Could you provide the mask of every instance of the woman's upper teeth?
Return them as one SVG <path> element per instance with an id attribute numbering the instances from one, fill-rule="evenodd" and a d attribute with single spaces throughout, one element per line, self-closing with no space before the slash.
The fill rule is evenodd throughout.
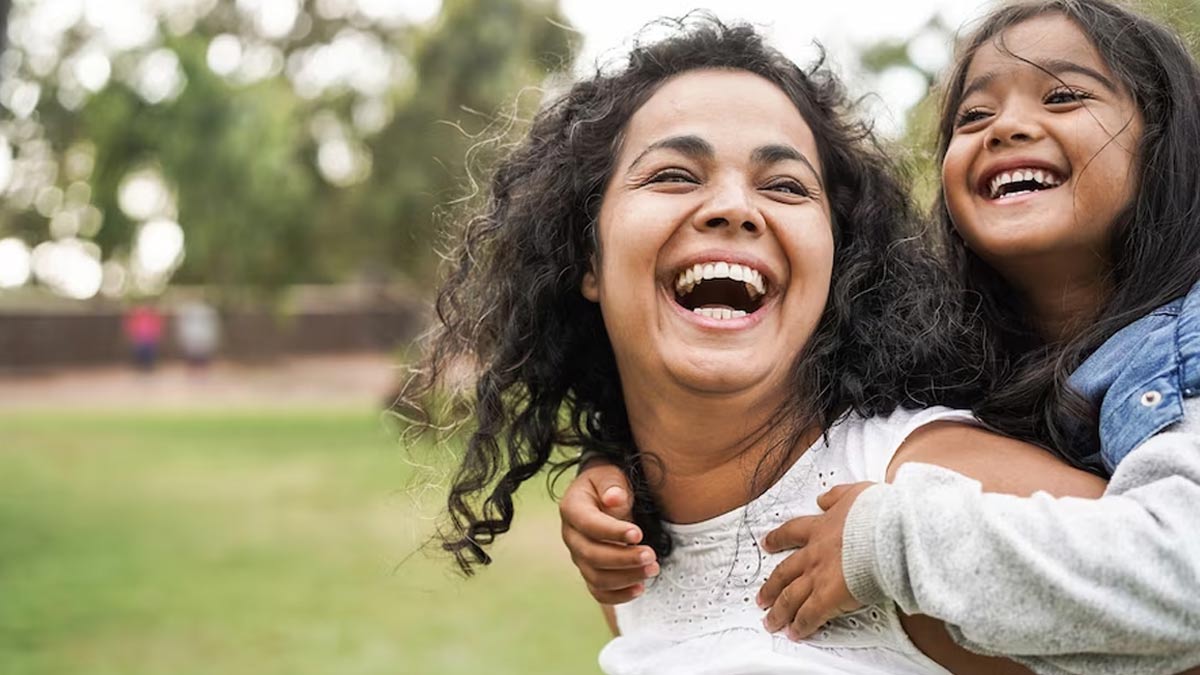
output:
<path id="1" fill-rule="evenodd" d="M 685 294 L 689 292 L 699 283 L 704 280 L 717 279 L 730 279 L 744 282 L 752 297 L 765 295 L 765 284 L 763 276 L 760 272 L 744 265 L 722 261 L 698 263 L 679 273 L 675 283 L 676 291 Z"/>
<path id="2" fill-rule="evenodd" d="M 994 177 L 990 184 L 990 195 L 993 199 L 999 197 L 1004 186 L 1014 183 L 1033 181 L 1044 187 L 1056 187 L 1062 183 L 1062 179 L 1052 172 L 1040 169 L 1030 168 L 1025 168 L 1002 172 Z"/>

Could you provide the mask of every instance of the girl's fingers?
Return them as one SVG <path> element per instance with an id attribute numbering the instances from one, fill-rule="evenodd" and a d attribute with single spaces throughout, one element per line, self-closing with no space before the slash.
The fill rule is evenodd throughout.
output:
<path id="1" fill-rule="evenodd" d="M 643 583 L 649 578 L 656 576 L 660 571 L 656 562 L 645 566 L 631 569 L 609 570 L 600 570 L 585 566 L 580 566 L 580 571 L 593 595 L 599 592 L 608 592 L 619 591 Z"/>
<path id="2" fill-rule="evenodd" d="M 579 486 L 581 479 L 577 479 L 564 494 L 559 506 L 564 532 L 569 529 L 574 530 L 595 541 L 605 541 L 635 544 L 641 542 L 642 536 L 640 528 L 630 522 L 610 515 L 601 508 L 600 496 L 591 491 L 590 487 Z"/>
<path id="3" fill-rule="evenodd" d="M 801 576 L 783 589 L 762 622 L 768 632 L 774 633 L 788 626 L 793 619 L 797 610 L 809 596 L 812 591 L 811 581 L 805 576 Z"/>
<path id="4" fill-rule="evenodd" d="M 803 575 L 806 570 L 808 559 L 804 551 L 800 550 L 788 556 L 774 569 L 760 590 L 757 599 L 759 606 L 765 608 L 776 604 L 780 595 L 785 588 L 795 580 Z"/>
<path id="5" fill-rule="evenodd" d="M 804 516 L 790 520 L 769 533 L 762 542 L 763 548 L 768 552 L 776 552 L 804 546 L 809 539 L 815 516 Z"/>
<path id="6" fill-rule="evenodd" d="M 649 546 L 634 546 L 595 541 L 575 531 L 564 530 L 563 539 L 576 565 L 580 567 L 585 566 L 603 570 L 638 569 L 656 562 L 656 555 Z"/>
<path id="7" fill-rule="evenodd" d="M 640 583 L 623 589 L 612 591 L 599 591 L 589 588 L 594 598 L 602 604 L 611 605 L 623 604 L 641 595 L 644 591 L 644 585 Z"/>
<path id="8" fill-rule="evenodd" d="M 593 462 L 588 464 L 573 483 L 582 483 L 585 492 L 596 497 L 595 502 L 611 515 L 624 520 L 632 520 L 632 502 L 630 486 L 628 480 L 620 468 L 608 462 Z"/>
<path id="9" fill-rule="evenodd" d="M 872 484 L 868 482 L 857 483 L 838 485 L 819 496 L 818 495 L 817 504 L 823 511 L 828 511 L 839 501 L 852 491 L 856 494 L 867 486 Z"/>
<path id="10" fill-rule="evenodd" d="M 789 638 L 793 640 L 799 640 L 810 636 L 829 620 L 838 615 L 837 610 L 823 600 L 820 593 L 812 593 L 800 604 L 795 613 L 788 631 Z"/>

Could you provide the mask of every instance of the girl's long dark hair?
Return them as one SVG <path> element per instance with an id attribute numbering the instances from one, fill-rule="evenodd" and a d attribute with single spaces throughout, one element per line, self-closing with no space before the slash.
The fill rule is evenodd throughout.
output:
<path id="1" fill-rule="evenodd" d="M 973 333 L 938 261 L 925 248 L 906 190 L 865 125 L 847 120 L 848 101 L 837 80 L 819 64 L 806 72 L 766 45 L 751 27 L 725 25 L 710 17 L 692 15 L 669 25 L 675 36 L 634 48 L 624 69 L 583 80 L 537 114 L 526 137 L 494 168 L 484 208 L 463 224 L 435 305 L 439 322 L 420 367 L 415 395 L 428 394 L 461 364 L 474 373 L 473 396 L 468 396 L 470 434 L 448 497 L 448 520 L 441 532 L 442 548 L 453 554 L 464 573 L 491 560 L 484 548 L 511 526 L 516 489 L 547 466 L 570 467 L 579 449 L 600 452 L 626 470 L 635 491 L 635 520 L 662 557 L 671 550 L 628 423 L 616 364 L 598 306 L 581 296 L 581 282 L 595 251 L 596 216 L 628 121 L 665 81 L 683 72 L 716 68 L 741 70 L 765 77 L 788 95 L 816 137 L 832 210 L 835 248 L 830 299 L 814 335 L 793 365 L 791 399 L 777 412 L 772 429 L 786 431 L 830 426 L 849 409 L 869 416 L 901 405 L 962 404 L 975 400 L 986 382 L 978 355 L 966 356 Z"/>
<path id="2" fill-rule="evenodd" d="M 942 195 L 936 208 L 944 230 L 959 245 L 951 247 L 957 272 L 979 304 L 992 350 L 1000 359 L 998 387 L 975 411 L 985 422 L 999 431 L 1049 446 L 1067 460 L 1085 468 L 1083 459 L 1098 450 L 1098 411 L 1068 386 L 1069 375 L 1116 331 L 1187 291 L 1200 277 L 1200 69 L 1179 37 L 1158 23 L 1106 0 L 1036 0 L 1007 5 L 987 16 L 973 34 L 966 39 L 949 78 L 939 129 L 939 163 L 946 156 L 971 59 L 983 45 L 994 44 L 1003 50 L 1003 31 L 1019 23 L 1046 14 L 1063 14 L 1080 27 L 1130 94 L 1143 117 L 1144 129 L 1134 160 L 1140 168 L 1133 202 L 1120 214 L 1111 232 L 1112 265 L 1109 284 L 1113 291 L 1091 323 L 1058 345 L 1045 342 L 1031 322 L 1031 312 L 1011 285 L 960 241 Z"/>

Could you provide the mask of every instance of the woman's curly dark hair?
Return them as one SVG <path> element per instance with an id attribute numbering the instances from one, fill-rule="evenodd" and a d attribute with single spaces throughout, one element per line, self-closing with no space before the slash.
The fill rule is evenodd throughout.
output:
<path id="1" fill-rule="evenodd" d="M 439 323 L 418 372 L 417 395 L 430 393 L 455 364 L 469 363 L 475 370 L 471 431 L 448 497 L 448 523 L 441 533 L 442 546 L 469 575 L 474 564 L 491 562 L 485 547 L 511 527 L 514 491 L 548 465 L 563 469 L 577 461 L 575 451 L 554 457 L 556 447 L 599 452 L 624 468 L 635 489 L 635 519 L 660 557 L 668 555 L 672 544 L 664 530 L 628 424 L 617 367 L 598 306 L 581 296 L 581 282 L 595 251 L 597 216 L 627 122 L 667 79 L 698 69 L 732 69 L 757 74 L 778 86 L 792 101 L 815 135 L 831 206 L 835 247 L 830 296 L 819 326 L 792 368 L 790 401 L 774 415 L 772 430 L 826 429 L 850 409 L 867 416 L 888 411 L 899 405 L 922 406 L 937 402 L 959 405 L 976 399 L 985 383 L 979 354 L 969 355 L 974 333 L 935 258 L 926 250 L 904 185 L 864 124 L 847 120 L 849 105 L 839 81 L 819 63 L 806 72 L 763 42 L 752 27 L 723 24 L 709 16 L 690 15 L 671 24 L 676 36 L 634 48 L 624 69 L 583 80 L 537 114 L 524 140 L 494 168 L 484 209 L 463 226 L 435 305 Z"/>

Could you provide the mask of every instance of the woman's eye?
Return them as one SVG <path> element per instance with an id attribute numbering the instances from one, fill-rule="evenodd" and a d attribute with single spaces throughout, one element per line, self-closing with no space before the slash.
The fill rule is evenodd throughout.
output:
<path id="1" fill-rule="evenodd" d="M 1049 93 L 1045 99 L 1045 103 L 1050 105 L 1072 103 L 1078 102 L 1092 98 L 1088 92 L 1073 88 L 1059 88 Z"/>
<path id="2" fill-rule="evenodd" d="M 698 183 L 697 179 L 688 172 L 676 169 L 668 169 L 653 174 L 646 182 L 647 184 L 662 183 Z"/>
<path id="3" fill-rule="evenodd" d="M 957 128 L 965 126 L 986 118 L 990 114 L 980 108 L 970 108 L 958 114 L 955 119 L 955 127 Z"/>
<path id="4" fill-rule="evenodd" d="M 763 187 L 764 189 L 776 192 L 780 192 L 805 197 L 810 196 L 810 191 L 798 181 L 787 179 L 772 182 Z"/>

